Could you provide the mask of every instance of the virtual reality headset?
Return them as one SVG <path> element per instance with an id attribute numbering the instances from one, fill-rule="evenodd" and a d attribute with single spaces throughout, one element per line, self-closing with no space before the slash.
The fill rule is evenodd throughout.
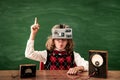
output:
<path id="1" fill-rule="evenodd" d="M 64 28 L 60 29 L 52 29 L 52 38 L 55 39 L 72 39 L 72 28 Z"/>

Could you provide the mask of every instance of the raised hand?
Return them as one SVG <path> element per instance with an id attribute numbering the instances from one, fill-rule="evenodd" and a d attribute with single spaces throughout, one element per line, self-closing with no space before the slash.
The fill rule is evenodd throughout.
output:
<path id="1" fill-rule="evenodd" d="M 35 19 L 34 23 L 31 27 L 31 31 L 30 38 L 28 39 L 34 40 L 35 37 L 40 27 L 38 23 L 37 17 L 35 17 Z"/>
<path id="2" fill-rule="evenodd" d="M 36 35 L 36 34 L 38 31 L 40 27 L 38 23 L 38 20 L 36 16 L 35 19 L 34 23 L 31 27 L 31 33 L 35 35 Z"/>

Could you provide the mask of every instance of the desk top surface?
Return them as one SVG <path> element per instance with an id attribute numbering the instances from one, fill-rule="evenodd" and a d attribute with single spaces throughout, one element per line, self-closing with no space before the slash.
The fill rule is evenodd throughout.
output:
<path id="1" fill-rule="evenodd" d="M 87 80 L 88 78 L 88 72 L 84 72 L 80 73 L 77 75 L 69 75 L 65 74 L 67 73 L 67 70 L 37 70 L 36 75 L 36 77 L 30 78 L 20 78 L 19 74 L 19 70 L 0 70 L 0 80 Z M 101 78 L 97 78 L 91 77 L 90 80 L 99 80 L 97 79 L 102 80 L 120 80 L 120 71 L 108 71 L 108 75 L 107 79 Z"/>

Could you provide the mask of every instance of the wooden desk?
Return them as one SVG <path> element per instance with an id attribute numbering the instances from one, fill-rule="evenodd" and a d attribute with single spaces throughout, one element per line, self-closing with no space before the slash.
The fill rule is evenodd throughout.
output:
<path id="1" fill-rule="evenodd" d="M 82 79 L 87 80 L 86 78 L 88 77 L 88 72 L 84 72 L 79 74 L 80 75 L 68 75 L 66 74 L 67 70 L 37 70 L 36 75 L 36 77 L 32 78 L 20 78 L 19 75 L 19 70 L 0 70 L 0 80 L 84 80 Z M 120 80 L 120 71 L 108 71 L 108 78 L 107 79 L 95 78 L 91 77 L 90 80 Z"/>

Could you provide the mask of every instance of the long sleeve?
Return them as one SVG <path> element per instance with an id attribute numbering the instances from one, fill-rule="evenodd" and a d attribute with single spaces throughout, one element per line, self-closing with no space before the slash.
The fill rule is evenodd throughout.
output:
<path id="1" fill-rule="evenodd" d="M 74 52 L 74 58 L 77 66 L 83 66 L 84 67 L 84 71 L 88 71 L 88 61 L 87 61 L 83 58 L 81 57 L 79 53 Z"/>
<path id="2" fill-rule="evenodd" d="M 46 50 L 40 51 L 35 51 L 34 48 L 34 40 L 28 40 L 26 47 L 25 53 L 25 57 L 33 60 L 40 61 L 45 63 L 46 61 L 47 55 L 47 51 Z"/>

